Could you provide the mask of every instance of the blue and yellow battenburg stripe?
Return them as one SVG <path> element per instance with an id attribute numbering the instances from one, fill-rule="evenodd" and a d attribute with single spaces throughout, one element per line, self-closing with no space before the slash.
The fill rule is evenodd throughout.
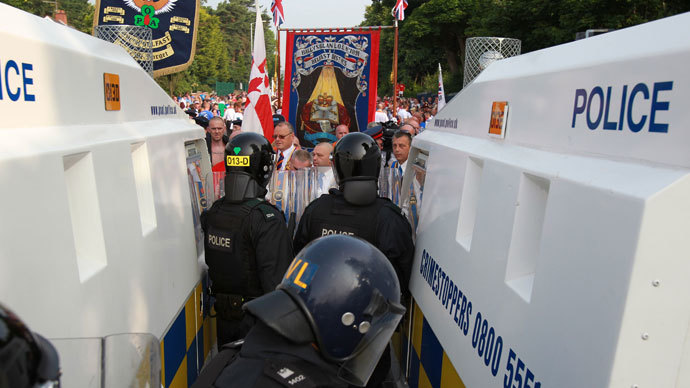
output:
<path id="1" fill-rule="evenodd" d="M 161 352 L 161 378 L 162 386 L 166 388 L 179 388 L 191 386 L 197 377 L 216 340 L 215 319 L 203 315 L 202 306 L 202 290 L 206 288 L 205 281 L 201 281 L 194 289 L 160 342 Z"/>
<path id="2" fill-rule="evenodd" d="M 399 339 L 393 338 L 394 350 L 401 362 L 403 373 L 408 374 L 408 384 L 410 388 L 466 388 L 457 371 L 451 362 L 416 302 L 413 301 L 412 311 L 406 315 L 405 321 L 402 326 L 403 330 Z M 408 341 L 409 325 L 412 325 L 411 338 L 412 346 L 409 353 L 409 364 L 407 363 L 408 355 Z"/>

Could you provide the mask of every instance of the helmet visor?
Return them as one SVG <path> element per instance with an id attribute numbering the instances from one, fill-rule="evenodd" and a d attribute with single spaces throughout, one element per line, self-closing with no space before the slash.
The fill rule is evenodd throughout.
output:
<path id="1" fill-rule="evenodd" d="M 381 356 L 389 342 L 405 311 L 404 307 L 400 306 L 395 306 L 401 309 L 394 312 L 389 312 L 380 318 L 379 322 L 375 322 L 372 328 L 376 327 L 378 330 L 368 333 L 352 354 L 356 355 L 342 363 L 338 372 L 338 376 L 350 384 L 357 386 L 365 386 L 372 374 Z"/>

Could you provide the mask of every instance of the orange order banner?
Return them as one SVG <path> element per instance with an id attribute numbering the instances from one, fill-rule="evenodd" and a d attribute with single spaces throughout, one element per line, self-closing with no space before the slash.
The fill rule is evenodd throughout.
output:
<path id="1" fill-rule="evenodd" d="M 377 91 L 380 30 L 338 30 L 331 31 L 327 30 L 294 32 L 288 30 L 286 45 L 286 58 L 283 100 L 283 114 L 294 127 L 302 146 L 311 147 L 323 141 L 335 141 L 335 127 L 346 124 L 351 132 L 366 130 L 367 123 L 374 120 Z"/>

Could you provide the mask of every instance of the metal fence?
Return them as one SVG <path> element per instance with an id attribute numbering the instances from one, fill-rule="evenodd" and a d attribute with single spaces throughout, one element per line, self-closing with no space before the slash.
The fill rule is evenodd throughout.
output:
<path id="1" fill-rule="evenodd" d="M 492 63 L 499 60 L 521 54 L 521 41 L 517 39 L 493 37 L 477 37 L 467 39 L 466 44 L 466 51 L 463 86 L 464 87 L 474 80 L 481 72 Z"/>
<path id="2" fill-rule="evenodd" d="M 98 38 L 118 45 L 124 48 L 140 65 L 149 75 L 153 77 L 153 54 L 152 33 L 151 29 L 143 26 L 121 25 L 100 25 L 95 27 L 94 35 Z"/>

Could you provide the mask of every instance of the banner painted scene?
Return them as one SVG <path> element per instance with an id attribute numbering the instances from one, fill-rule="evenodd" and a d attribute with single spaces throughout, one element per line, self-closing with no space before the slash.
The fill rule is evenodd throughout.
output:
<path id="1" fill-rule="evenodd" d="M 136 0 L 97 0 L 94 21 L 94 26 L 112 25 L 117 26 L 139 26 L 152 29 L 153 73 L 155 77 L 184 70 L 192 63 L 195 46 L 199 7 L 199 0 L 160 0 L 156 1 Z M 143 48 L 152 43 L 138 41 L 135 37 L 123 32 L 119 38 L 128 42 L 122 47 L 130 46 Z"/>
<path id="2" fill-rule="evenodd" d="M 285 75 L 283 102 L 283 115 L 293 124 L 302 145 L 310 148 L 322 141 L 335 142 L 335 128 L 341 124 L 347 125 L 352 132 L 365 130 L 368 122 L 373 121 L 374 116 L 377 91 L 378 58 L 380 30 L 323 31 L 314 32 L 298 32 L 288 31 L 287 36 Z"/>

